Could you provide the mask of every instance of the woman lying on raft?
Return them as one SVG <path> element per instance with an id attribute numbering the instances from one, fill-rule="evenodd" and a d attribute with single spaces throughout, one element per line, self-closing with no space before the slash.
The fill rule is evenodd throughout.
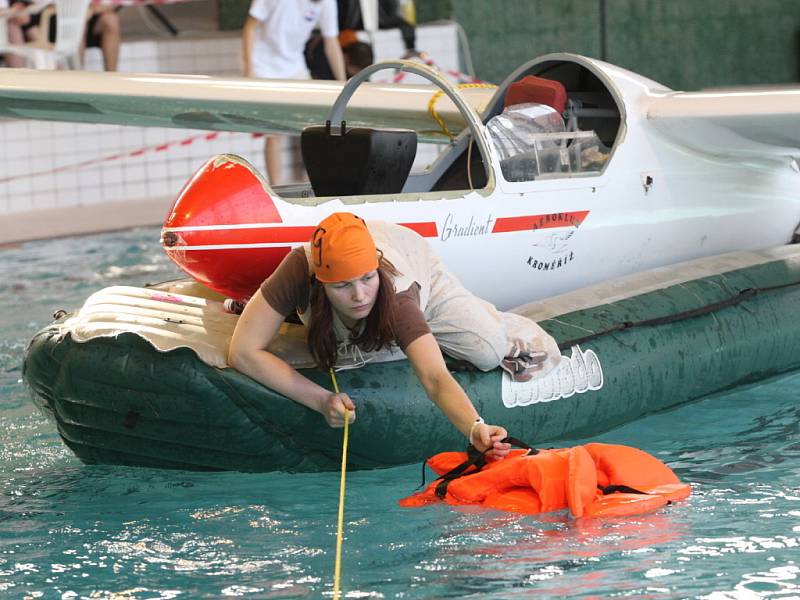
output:
<path id="1" fill-rule="evenodd" d="M 267 349 L 286 317 L 296 311 L 306 328 L 310 351 L 321 368 L 363 365 L 378 354 L 395 353 L 398 347 L 407 357 L 427 395 L 474 446 L 497 459 L 509 454 L 510 446 L 500 441 L 508 436 L 504 427 L 483 423 L 468 396 L 448 371 L 441 351 L 485 371 L 501 366 L 519 381 L 546 373 L 561 361 L 557 343 L 535 323 L 519 315 L 499 312 L 494 306 L 470 294 L 431 251 L 426 241 L 408 228 L 384 222 L 365 222 L 351 213 L 335 213 L 321 221 L 310 242 L 290 252 L 248 303 L 236 326 L 229 349 L 228 364 L 270 388 L 321 413 L 331 427 L 342 427 L 346 407 L 353 422 L 356 407 L 346 393 L 334 393 L 310 381 Z"/>

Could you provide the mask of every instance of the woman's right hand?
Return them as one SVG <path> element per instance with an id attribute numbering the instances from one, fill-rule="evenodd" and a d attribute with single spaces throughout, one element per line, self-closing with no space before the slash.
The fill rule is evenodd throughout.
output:
<path id="1" fill-rule="evenodd" d="M 344 427 L 344 420 L 345 408 L 348 412 L 349 423 L 355 422 L 355 405 L 346 393 L 330 393 L 322 400 L 320 411 L 327 422 L 331 427 L 338 428 Z"/>
<path id="2" fill-rule="evenodd" d="M 511 449 L 511 445 L 502 441 L 508 437 L 506 429 L 500 426 L 492 425 L 483 423 L 479 423 L 474 426 L 470 433 L 470 438 L 469 442 L 475 446 L 479 451 L 487 451 L 485 456 L 491 460 L 500 460 L 506 457 L 509 453 Z"/>

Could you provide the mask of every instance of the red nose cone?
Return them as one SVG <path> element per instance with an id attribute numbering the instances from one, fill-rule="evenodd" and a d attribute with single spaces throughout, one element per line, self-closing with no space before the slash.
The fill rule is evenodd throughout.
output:
<path id="1" fill-rule="evenodd" d="M 255 223 L 281 223 L 281 218 L 271 198 L 266 190 L 266 183 L 249 163 L 242 158 L 231 155 L 220 155 L 212 158 L 205 163 L 186 184 L 180 193 L 163 228 L 232 225 Z"/>
<path id="2" fill-rule="evenodd" d="M 162 246 L 169 257 L 184 271 L 193 278 L 230 297 L 245 298 L 250 296 L 290 250 L 290 246 L 277 244 L 286 241 L 279 228 L 275 228 L 282 220 L 263 180 L 246 160 L 230 155 L 221 155 L 208 160 L 188 182 L 180 193 L 162 229 Z"/>

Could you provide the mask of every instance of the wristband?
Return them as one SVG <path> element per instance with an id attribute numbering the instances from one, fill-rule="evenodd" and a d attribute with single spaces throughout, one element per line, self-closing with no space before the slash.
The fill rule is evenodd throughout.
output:
<path id="1" fill-rule="evenodd" d="M 479 416 L 473 423 L 470 429 L 468 440 L 471 444 L 472 442 L 473 436 L 475 429 L 478 425 L 483 424 L 485 423 L 484 419 Z"/>

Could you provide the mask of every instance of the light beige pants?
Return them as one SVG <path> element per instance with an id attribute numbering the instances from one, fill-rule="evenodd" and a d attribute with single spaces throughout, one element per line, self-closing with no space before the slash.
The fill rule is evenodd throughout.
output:
<path id="1" fill-rule="evenodd" d="M 520 315 L 498 311 L 493 305 L 469 292 L 437 259 L 432 275 L 430 297 L 425 314 L 433 334 L 443 351 L 451 357 L 468 361 L 480 370 L 489 371 L 499 366 L 513 344 L 530 352 L 547 352 L 547 357 L 539 374 L 548 372 L 560 363 L 560 352 L 554 339 L 533 321 Z"/>

